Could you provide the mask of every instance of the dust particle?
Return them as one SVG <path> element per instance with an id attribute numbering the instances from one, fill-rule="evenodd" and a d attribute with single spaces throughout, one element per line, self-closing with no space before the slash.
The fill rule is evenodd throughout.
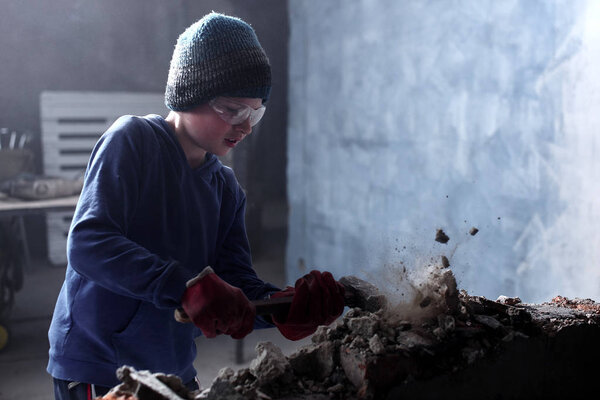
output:
<path id="1" fill-rule="evenodd" d="M 479 231 L 476 227 L 472 227 L 469 232 L 472 236 L 476 235 L 478 232 Z"/>

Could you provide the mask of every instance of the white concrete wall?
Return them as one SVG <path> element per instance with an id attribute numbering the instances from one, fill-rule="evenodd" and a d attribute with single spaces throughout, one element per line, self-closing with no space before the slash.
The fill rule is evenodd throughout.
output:
<path id="1" fill-rule="evenodd" d="M 349 273 L 374 277 L 385 266 L 406 266 L 413 269 L 443 254 L 449 257 L 462 289 L 492 298 L 502 294 L 519 296 L 526 301 L 545 301 L 556 295 L 600 298 L 600 101 L 600 6 L 598 1 L 544 0 L 412 0 L 296 0 L 289 2 L 290 24 L 288 155 L 288 186 L 290 221 L 286 268 L 290 282 L 313 267 L 330 270 L 338 277 Z M 446 245 L 433 241 L 438 228 L 444 229 L 451 239 Z M 473 237 L 468 232 L 472 225 L 481 231 Z"/>

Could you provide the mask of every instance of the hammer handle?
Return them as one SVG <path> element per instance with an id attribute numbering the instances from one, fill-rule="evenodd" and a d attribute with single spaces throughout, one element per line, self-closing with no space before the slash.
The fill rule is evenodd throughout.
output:
<path id="1" fill-rule="evenodd" d="M 293 296 L 288 296 L 284 297 L 272 298 L 260 300 L 255 300 L 251 301 L 256 308 L 256 315 L 266 315 L 275 314 L 288 311 L 292 302 Z"/>
<path id="2" fill-rule="evenodd" d="M 287 297 L 273 298 L 269 299 L 257 300 L 251 300 L 251 303 L 255 305 L 256 311 L 256 315 L 268 315 L 277 313 L 282 312 L 287 312 L 292 302 L 293 296 L 289 296 Z M 192 322 L 182 308 L 178 308 L 175 312 L 175 318 L 178 322 L 187 323 Z"/>

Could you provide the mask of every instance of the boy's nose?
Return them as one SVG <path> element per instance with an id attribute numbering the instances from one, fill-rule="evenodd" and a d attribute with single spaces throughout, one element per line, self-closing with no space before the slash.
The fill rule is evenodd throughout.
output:
<path id="1" fill-rule="evenodd" d="M 237 130 L 242 132 L 245 135 L 247 135 L 251 133 L 252 131 L 252 127 L 250 124 L 250 117 L 243 122 L 237 125 L 236 126 Z"/>

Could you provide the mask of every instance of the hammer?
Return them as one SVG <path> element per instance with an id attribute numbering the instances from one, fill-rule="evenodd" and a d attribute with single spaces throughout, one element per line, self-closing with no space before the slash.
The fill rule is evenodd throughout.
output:
<path id="1" fill-rule="evenodd" d="M 377 287 L 355 276 L 344 276 L 337 281 L 345 288 L 345 305 L 351 308 L 357 307 L 370 312 L 375 312 L 386 307 L 387 301 L 384 295 L 380 293 Z M 273 298 L 258 300 L 251 300 L 251 303 L 255 306 L 257 315 L 267 315 L 279 313 L 287 313 L 293 300 L 293 296 Z M 180 322 L 192 322 L 182 309 L 175 310 L 175 319 Z"/>
<path id="2" fill-rule="evenodd" d="M 366 311 L 375 312 L 385 307 L 386 303 L 386 297 L 373 285 L 355 276 L 344 276 L 337 281 L 345 288 L 345 305 L 351 308 L 357 307 Z M 288 311 L 292 302 L 293 296 L 250 301 L 255 305 L 257 315 L 266 315 Z"/>

